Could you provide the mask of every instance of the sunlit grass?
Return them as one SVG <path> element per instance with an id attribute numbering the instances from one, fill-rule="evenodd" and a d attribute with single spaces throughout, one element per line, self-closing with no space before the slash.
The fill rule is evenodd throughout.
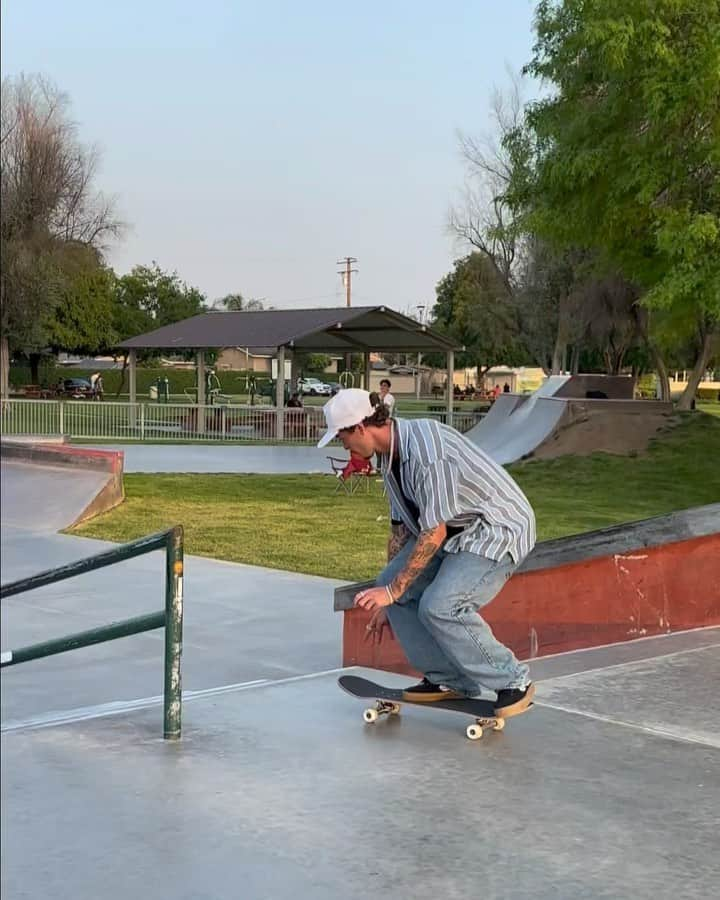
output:
<path id="1" fill-rule="evenodd" d="M 280 475 L 276 476 L 238 475 L 129 474 L 125 476 L 127 500 L 120 507 L 77 528 L 75 533 L 122 542 L 181 523 L 186 531 L 186 552 L 221 559 L 350 580 L 371 578 L 383 564 L 389 524 L 387 507 L 380 482 L 372 480 L 370 495 L 335 493 L 336 481 L 330 476 Z M 653 441 L 647 453 L 628 458 L 606 454 L 524 462 L 509 469 L 524 489 L 536 510 L 540 539 L 559 537 L 720 500 L 720 420 L 696 413 L 682 416 L 680 424 Z"/>

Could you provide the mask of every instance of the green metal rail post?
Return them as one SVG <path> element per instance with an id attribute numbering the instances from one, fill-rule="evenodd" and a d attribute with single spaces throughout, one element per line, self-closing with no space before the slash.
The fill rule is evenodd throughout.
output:
<path id="1" fill-rule="evenodd" d="M 164 716 L 164 739 L 180 739 L 181 731 L 182 696 L 181 668 L 183 610 L 183 533 L 180 525 L 169 531 L 166 558 L 165 653 Z"/>
<path id="2" fill-rule="evenodd" d="M 99 554 L 7 584 L 0 586 L 0 599 L 57 582 L 159 549 L 166 549 L 166 567 L 165 610 L 132 618 L 12 650 L 0 653 L 0 668 L 6 667 L 159 628 L 165 627 L 164 710 L 164 739 L 176 740 L 181 737 L 182 688 L 181 671 L 183 607 L 183 528 L 178 525 L 168 531 L 148 536 Z"/>

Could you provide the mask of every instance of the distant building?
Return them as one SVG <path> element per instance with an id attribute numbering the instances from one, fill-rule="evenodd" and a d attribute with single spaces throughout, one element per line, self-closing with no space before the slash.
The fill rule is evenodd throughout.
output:
<path id="1" fill-rule="evenodd" d="M 232 347 L 221 350 L 218 354 L 216 365 L 217 370 L 231 371 L 246 370 L 265 375 L 272 376 L 272 362 L 276 351 L 269 348 L 251 349 L 238 347 Z M 336 374 L 338 369 L 337 365 L 341 357 L 331 356 L 331 363 L 323 371 L 327 374 Z"/>

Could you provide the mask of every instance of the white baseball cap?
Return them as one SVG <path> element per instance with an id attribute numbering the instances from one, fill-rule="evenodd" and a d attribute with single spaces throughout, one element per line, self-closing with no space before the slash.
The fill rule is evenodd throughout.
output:
<path id="1" fill-rule="evenodd" d="M 316 446 L 321 448 L 327 445 L 337 434 L 339 430 L 360 424 L 364 419 L 373 415 L 375 409 L 371 403 L 368 392 L 361 389 L 348 388 L 341 390 L 324 405 L 323 409 L 328 429 Z"/>

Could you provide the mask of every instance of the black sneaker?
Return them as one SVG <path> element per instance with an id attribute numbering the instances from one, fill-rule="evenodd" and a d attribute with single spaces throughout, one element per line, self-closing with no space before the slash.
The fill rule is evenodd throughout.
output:
<path id="1" fill-rule="evenodd" d="M 441 700 L 445 700 L 462 698 L 463 695 L 450 689 L 442 687 L 431 682 L 427 678 L 423 678 L 421 682 L 404 690 L 404 695 L 403 699 L 413 702 L 433 702 Z"/>
<path id="2" fill-rule="evenodd" d="M 507 718 L 524 713 L 532 705 L 532 701 L 535 694 L 535 685 L 531 683 L 524 689 L 511 689 L 499 691 L 495 705 L 495 714 L 500 717 Z"/>

